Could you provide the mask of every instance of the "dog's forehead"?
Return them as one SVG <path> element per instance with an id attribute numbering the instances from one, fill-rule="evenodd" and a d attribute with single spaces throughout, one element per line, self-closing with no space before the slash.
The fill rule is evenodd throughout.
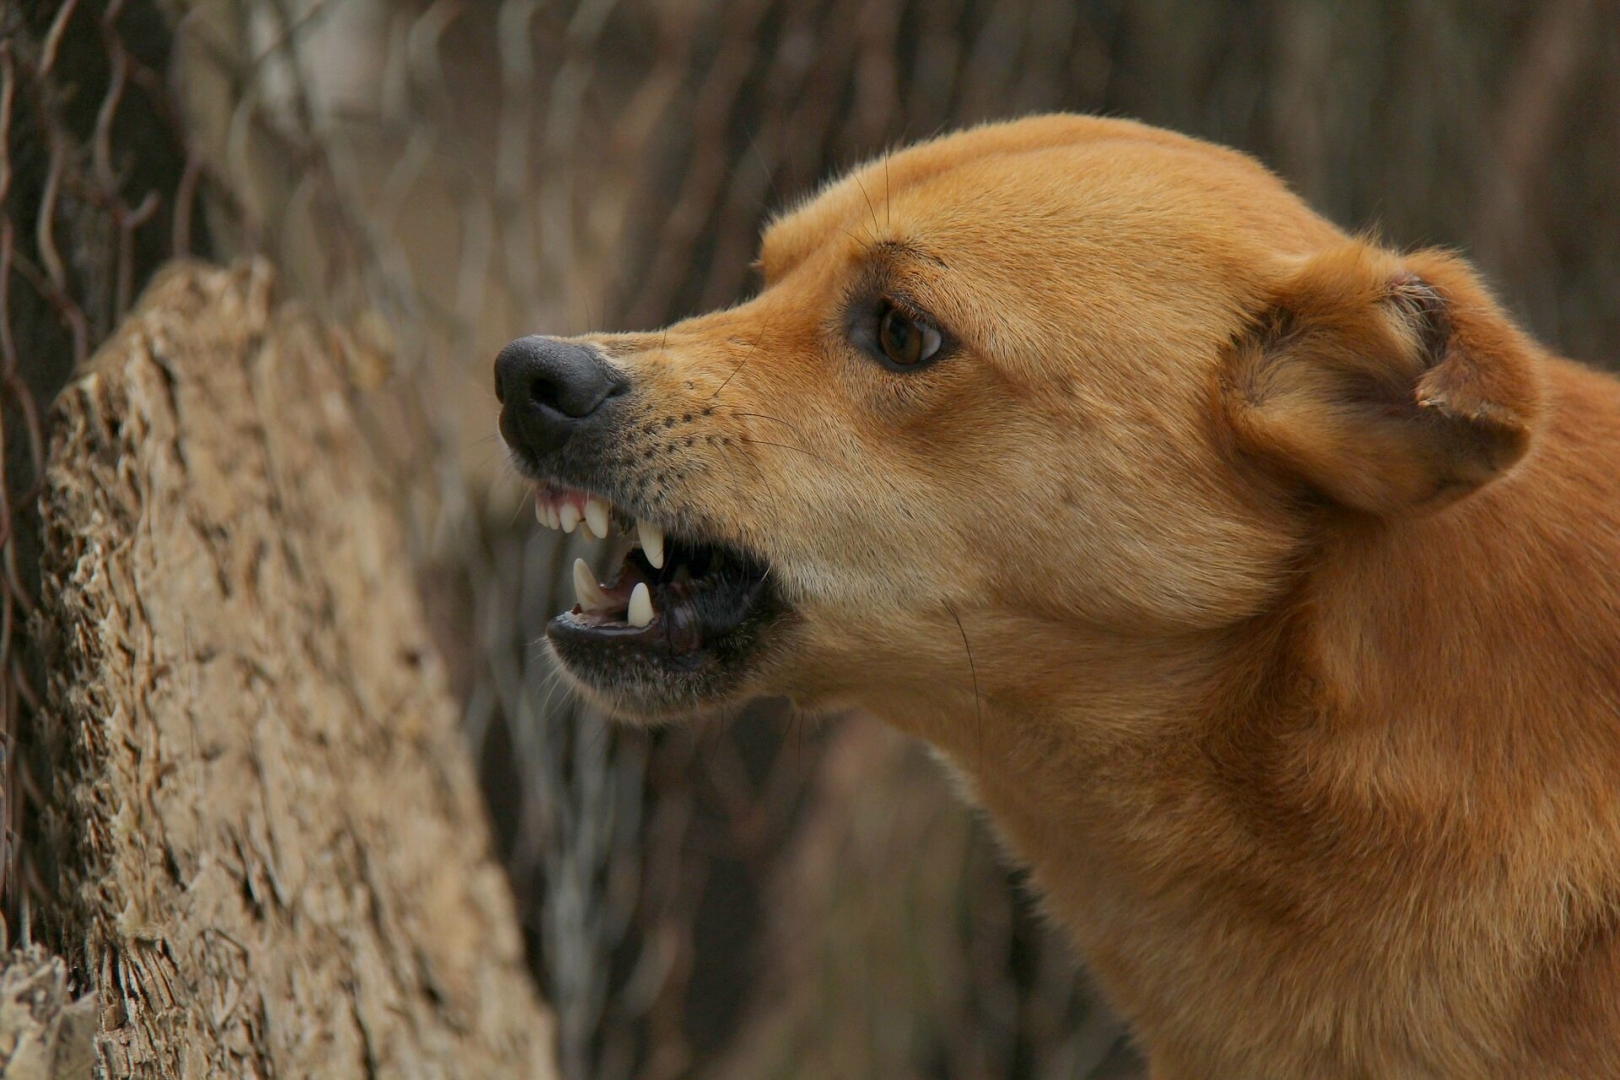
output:
<path id="1" fill-rule="evenodd" d="M 767 281 L 778 279 L 843 237 L 852 251 L 882 240 L 984 244 L 1008 253 L 1030 240 L 1036 252 L 1061 250 L 1053 241 L 1091 242 L 1121 256 L 1135 240 L 1168 248 L 1206 248 L 1255 263 L 1270 253 L 1304 254 L 1340 235 L 1258 162 L 1235 151 L 1125 121 L 1078 117 L 1044 117 L 973 129 L 880 158 L 849 173 L 773 222 L 763 238 L 760 259 Z"/>

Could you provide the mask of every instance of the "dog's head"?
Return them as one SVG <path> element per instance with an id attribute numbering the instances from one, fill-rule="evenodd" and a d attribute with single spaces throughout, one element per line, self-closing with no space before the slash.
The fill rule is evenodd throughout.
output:
<path id="1" fill-rule="evenodd" d="M 535 486 L 541 519 L 643 536 L 608 587 L 581 573 L 579 607 L 554 619 L 547 636 L 576 684 L 620 713 L 650 718 L 698 712 L 758 693 L 784 693 L 808 704 L 881 704 L 888 696 L 978 702 L 982 694 L 1029 695 L 1075 680 L 1063 671 L 1086 642 L 1119 641 L 1144 649 L 1248 620 L 1281 600 L 1309 547 L 1334 520 L 1399 516 L 1441 507 L 1497 475 L 1525 452 L 1537 407 L 1531 350 L 1458 261 L 1432 252 L 1402 257 L 1344 236 L 1246 156 L 1137 124 L 1054 116 L 977 129 L 887 156 L 834 184 L 769 227 L 760 258 L 764 287 L 752 301 L 646 334 L 520 339 L 496 362 L 502 433 Z"/>

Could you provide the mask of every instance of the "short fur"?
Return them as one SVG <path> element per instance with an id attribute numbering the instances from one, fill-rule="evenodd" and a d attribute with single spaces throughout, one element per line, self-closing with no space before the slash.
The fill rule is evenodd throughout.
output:
<path id="1" fill-rule="evenodd" d="M 786 693 L 808 708 L 861 707 L 934 744 L 955 764 L 1141 1041 L 1155 1078 L 1620 1078 L 1620 383 L 1549 354 L 1515 328 L 1461 258 L 1429 250 L 1404 255 L 1340 232 L 1245 155 L 1130 122 L 1052 115 L 947 136 L 869 163 L 777 220 L 763 238 L 763 290 L 750 302 L 651 334 L 590 336 L 632 380 L 649 422 L 623 434 L 614 474 L 673 518 L 764 555 L 795 614 L 771 655 L 736 693 Z M 890 372 L 849 341 L 846 311 L 878 294 L 905 297 L 948 333 L 949 356 L 918 372 Z M 595 684 L 586 691 L 633 712 L 634 694 Z"/>

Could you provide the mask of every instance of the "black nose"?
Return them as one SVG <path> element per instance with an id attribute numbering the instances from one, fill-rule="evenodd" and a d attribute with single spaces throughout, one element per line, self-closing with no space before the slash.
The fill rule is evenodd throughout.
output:
<path id="1" fill-rule="evenodd" d="M 503 406 L 500 421 L 501 434 L 511 446 L 540 456 L 555 451 L 610 398 L 624 391 L 627 383 L 603 361 L 592 347 L 541 336 L 528 336 L 512 342 L 502 350 L 495 362 L 496 395 Z"/>

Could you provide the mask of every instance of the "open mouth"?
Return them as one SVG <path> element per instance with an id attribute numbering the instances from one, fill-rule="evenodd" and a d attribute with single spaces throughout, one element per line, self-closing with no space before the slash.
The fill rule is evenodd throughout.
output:
<path id="1" fill-rule="evenodd" d="M 657 711 L 697 705 L 734 691 L 759 644 L 760 630 L 783 610 L 762 560 L 737 547 L 669 533 L 660 525 L 617 509 L 605 499 L 589 493 L 541 484 L 535 487 L 537 520 L 570 533 L 577 527 L 601 539 L 623 532 L 633 540 L 610 581 L 603 584 L 583 558 L 573 564 L 576 605 L 549 622 L 547 636 L 564 667 L 581 682 L 621 703 Z"/>

